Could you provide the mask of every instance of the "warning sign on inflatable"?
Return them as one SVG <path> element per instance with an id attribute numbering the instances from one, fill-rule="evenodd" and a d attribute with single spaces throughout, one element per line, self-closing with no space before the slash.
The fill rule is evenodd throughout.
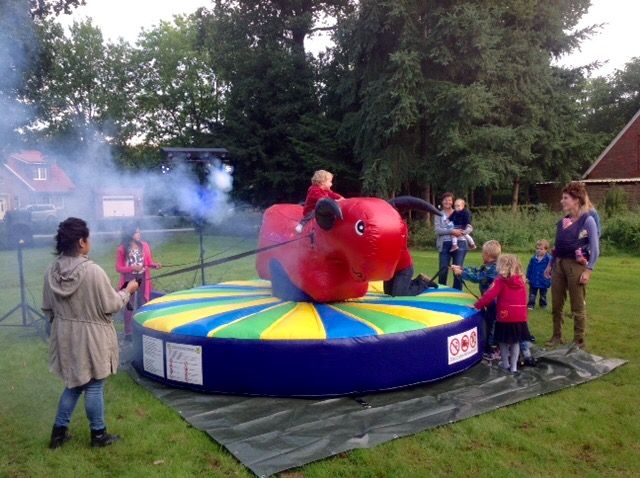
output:
<path id="1" fill-rule="evenodd" d="M 450 365 L 466 359 L 478 353 L 478 338 L 477 327 L 474 327 L 473 329 L 448 337 L 448 364 Z"/>

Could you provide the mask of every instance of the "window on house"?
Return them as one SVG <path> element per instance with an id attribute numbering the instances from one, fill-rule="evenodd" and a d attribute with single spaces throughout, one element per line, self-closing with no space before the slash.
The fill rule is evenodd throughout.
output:
<path id="1" fill-rule="evenodd" d="M 36 167 L 35 169 L 34 176 L 34 180 L 46 180 L 47 178 L 47 168 L 45 167 Z"/>

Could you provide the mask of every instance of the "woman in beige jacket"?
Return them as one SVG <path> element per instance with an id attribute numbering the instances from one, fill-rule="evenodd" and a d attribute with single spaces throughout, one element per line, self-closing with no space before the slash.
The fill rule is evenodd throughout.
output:
<path id="1" fill-rule="evenodd" d="M 116 293 L 103 269 L 87 257 L 90 250 L 89 230 L 85 221 L 77 218 L 69 218 L 59 224 L 56 238 L 56 251 L 58 256 L 45 273 L 42 308 L 51 321 L 52 326 L 49 347 L 49 370 L 63 379 L 65 388 L 60 399 L 51 438 L 50 448 L 58 448 L 70 439 L 68 428 L 72 413 L 81 394 L 85 393 L 85 410 L 90 423 L 92 446 L 107 446 L 120 438 L 116 435 L 108 434 L 104 422 L 104 380 L 116 371 L 120 360 L 116 333 L 113 323 L 113 315 L 122 309 L 139 286 L 134 280 L 122 290 Z"/>

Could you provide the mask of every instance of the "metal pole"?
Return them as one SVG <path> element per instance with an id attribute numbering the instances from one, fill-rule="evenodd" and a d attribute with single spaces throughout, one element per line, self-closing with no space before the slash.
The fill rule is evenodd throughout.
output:
<path id="1" fill-rule="evenodd" d="M 204 256 L 203 234 L 203 225 L 201 224 L 199 228 L 199 232 L 200 252 L 201 276 L 201 281 L 203 286 L 206 285 L 205 278 Z"/>
<path id="2" fill-rule="evenodd" d="M 27 306 L 25 288 L 23 266 L 23 254 L 22 250 L 24 242 L 23 240 L 19 240 L 17 249 L 17 253 L 20 285 L 21 305 L 22 320 L 23 326 L 27 326 L 27 318 L 28 310 Z"/>

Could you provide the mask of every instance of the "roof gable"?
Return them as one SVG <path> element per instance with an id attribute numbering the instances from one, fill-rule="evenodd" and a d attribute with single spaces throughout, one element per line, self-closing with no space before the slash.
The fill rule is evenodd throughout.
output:
<path id="1" fill-rule="evenodd" d="M 73 191 L 76 187 L 64 170 L 54 163 L 50 165 L 45 157 L 40 151 L 23 151 L 9 155 L 4 166 L 10 171 L 13 176 L 28 187 L 31 191 L 47 193 L 64 193 Z M 47 167 L 48 173 L 46 179 L 37 180 L 32 173 L 33 169 L 39 167 Z"/>
<path id="2" fill-rule="evenodd" d="M 623 146 L 621 141 L 623 138 L 628 139 L 628 133 L 632 133 L 636 129 L 640 136 L 640 110 L 638 110 L 632 118 L 604 150 L 592 165 L 587 170 L 582 176 L 582 179 L 590 179 L 589 177 L 599 165 L 601 169 L 604 165 L 600 163 L 606 158 L 612 156 L 615 152 L 616 148 L 620 148 Z M 637 150 L 640 148 L 640 140 L 636 140 L 638 143 L 630 145 L 631 149 L 635 148 L 636 161 L 640 164 L 640 151 Z M 626 151 L 625 153 L 627 157 L 629 156 Z M 615 166 L 609 169 L 616 169 Z M 633 142 L 633 137 L 629 139 Z M 620 176 L 614 176 L 611 177 L 615 177 L 620 178 Z"/>
<path id="3" fill-rule="evenodd" d="M 24 150 L 10 155 L 10 159 L 11 158 L 22 163 L 33 164 L 46 164 L 47 162 L 46 158 L 40 151 L 34 150 Z"/>

